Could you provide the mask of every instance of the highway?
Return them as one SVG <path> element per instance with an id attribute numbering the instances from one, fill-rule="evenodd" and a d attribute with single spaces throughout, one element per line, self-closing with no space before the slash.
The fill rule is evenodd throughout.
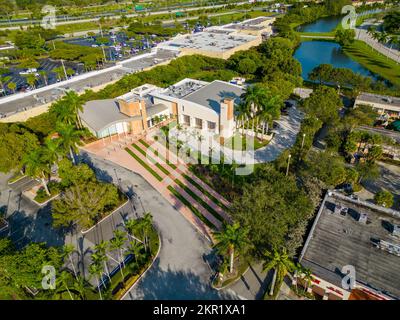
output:
<path id="1" fill-rule="evenodd" d="M 182 8 L 168 10 L 170 9 L 165 9 L 158 11 L 146 11 L 124 15 L 120 14 L 114 15 L 107 15 L 104 12 L 102 15 L 98 15 L 92 18 L 80 17 L 74 17 L 66 21 L 59 21 L 61 17 L 57 17 L 56 26 L 89 22 L 94 22 L 99 20 L 106 15 L 108 19 L 119 19 L 125 16 L 128 18 L 139 17 L 144 13 L 149 16 L 155 15 L 166 14 L 171 14 L 179 12 L 182 12 Z M 17 25 L 13 26 L 8 25 L 0 28 L 0 30 L 20 30 L 22 25 L 25 29 L 28 27 L 34 25 L 40 24 L 42 20 L 26 20 L 26 22 L 21 24 L 21 20 L 17 22 Z M 197 7 L 185 8 L 185 12 L 195 11 L 199 10 L 208 9 L 214 9 L 223 7 L 228 4 L 219 4 L 217 5 L 203 6 Z M 248 2 L 237 2 L 236 5 L 248 4 Z M 263 0 L 266 1 L 273 1 L 271 0 Z M 11 20 L 11 25 L 14 22 Z"/>

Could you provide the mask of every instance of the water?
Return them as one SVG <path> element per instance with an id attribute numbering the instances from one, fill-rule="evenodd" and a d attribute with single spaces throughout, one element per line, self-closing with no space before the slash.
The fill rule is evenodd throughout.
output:
<path id="1" fill-rule="evenodd" d="M 321 64 L 330 64 L 337 68 L 346 68 L 350 69 L 354 72 L 366 76 L 372 77 L 373 79 L 377 79 L 377 75 L 376 75 L 349 57 L 341 50 L 341 46 L 338 44 L 333 42 L 319 41 L 307 41 L 301 43 L 300 47 L 295 51 L 294 57 L 302 64 L 302 75 L 303 79 L 308 80 L 308 74 L 316 67 Z"/>
<path id="2" fill-rule="evenodd" d="M 297 29 L 297 31 L 302 32 L 318 33 L 322 33 L 334 31 L 334 30 L 338 25 L 341 21 L 343 16 L 338 15 L 340 16 L 331 16 L 319 19 L 314 22 L 306 24 L 300 25 Z M 359 16 L 375 14 L 383 11 L 385 10 L 379 9 L 373 9 L 375 10 L 370 10 L 358 13 Z"/>
<path id="3" fill-rule="evenodd" d="M 297 31 L 302 32 L 330 32 L 334 30 L 341 20 L 342 16 L 332 16 L 328 17 L 322 18 L 312 23 L 300 25 L 297 30 Z"/>

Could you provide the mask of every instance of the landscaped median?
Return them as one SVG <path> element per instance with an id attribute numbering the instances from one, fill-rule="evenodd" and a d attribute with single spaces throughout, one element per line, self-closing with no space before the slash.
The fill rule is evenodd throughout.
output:
<path id="1" fill-rule="evenodd" d="M 212 282 L 212 287 L 216 289 L 216 290 L 220 290 L 225 288 L 239 280 L 241 276 L 245 274 L 249 268 L 250 267 L 249 263 L 245 260 L 239 259 L 237 269 L 234 270 L 234 273 L 230 274 L 227 270 L 224 274 L 218 273 L 216 275 Z"/>
<path id="2" fill-rule="evenodd" d="M 151 267 L 158 256 L 161 248 L 161 239 L 156 231 L 153 226 L 149 236 L 151 240 L 150 253 L 146 256 L 146 260 L 140 264 L 132 257 L 131 261 L 124 268 L 130 271 L 125 277 L 123 282 L 122 277 L 120 273 L 118 273 L 112 278 L 111 283 L 111 288 L 113 296 L 113 300 L 121 300 L 132 288 L 145 274 Z"/>

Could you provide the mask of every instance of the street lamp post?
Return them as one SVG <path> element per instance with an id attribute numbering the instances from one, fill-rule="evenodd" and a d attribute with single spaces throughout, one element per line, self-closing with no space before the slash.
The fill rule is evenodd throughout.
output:
<path id="1" fill-rule="evenodd" d="M 291 155 L 290 153 L 288 156 L 288 161 L 287 165 L 286 176 L 288 176 L 289 172 L 290 163 Z"/>
<path id="2" fill-rule="evenodd" d="M 304 132 L 303 135 L 301 147 L 301 151 L 302 150 L 304 145 L 305 139 L 306 134 Z"/>

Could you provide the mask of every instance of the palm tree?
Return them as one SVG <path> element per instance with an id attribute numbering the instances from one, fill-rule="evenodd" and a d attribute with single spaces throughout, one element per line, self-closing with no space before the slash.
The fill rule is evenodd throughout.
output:
<path id="1" fill-rule="evenodd" d="M 49 163 L 50 165 L 58 162 L 61 152 L 60 144 L 60 140 L 58 139 L 53 139 L 49 137 L 45 139 L 44 149 L 43 153 L 45 158 Z"/>
<path id="2" fill-rule="evenodd" d="M 36 87 L 36 82 L 37 80 L 35 75 L 33 74 L 29 74 L 25 76 L 26 80 L 30 87 L 31 86 L 34 90 Z"/>
<path id="3" fill-rule="evenodd" d="M 48 163 L 44 160 L 42 149 L 37 149 L 24 156 L 23 160 L 23 164 L 25 167 L 25 173 L 29 176 L 40 179 L 47 195 L 49 196 L 51 195 L 48 189 L 47 184 L 45 178 L 45 173 L 49 173 L 49 168 Z"/>
<path id="4" fill-rule="evenodd" d="M 63 248 L 63 253 L 64 257 L 68 257 L 69 260 L 73 270 L 75 278 L 78 279 L 78 276 L 76 271 L 75 266 L 72 259 L 72 254 L 75 250 L 75 247 L 71 244 L 65 244 Z"/>
<path id="5" fill-rule="evenodd" d="M 99 294 L 101 300 L 103 300 L 101 292 L 100 283 L 100 278 L 102 274 L 102 270 L 101 266 L 95 263 L 92 263 L 89 267 L 89 272 L 91 275 L 96 277 L 98 290 Z"/>
<path id="6" fill-rule="evenodd" d="M 107 270 L 104 266 L 104 265 L 106 262 L 107 258 L 105 252 L 99 250 L 92 253 L 91 258 L 93 262 L 94 263 L 99 265 L 99 266 L 103 265 L 103 271 L 105 271 L 109 280 L 110 282 L 111 280 L 111 278 L 108 272 L 108 267 Z"/>
<path id="7" fill-rule="evenodd" d="M 41 70 L 38 72 L 44 81 L 46 86 L 48 85 L 48 76 L 46 71 L 45 70 Z"/>
<path id="8" fill-rule="evenodd" d="M 110 281 L 111 281 L 110 273 L 109 270 L 107 262 L 107 250 L 109 247 L 109 242 L 105 241 L 101 241 L 99 244 L 95 245 L 94 249 L 98 259 L 102 261 L 106 272 L 106 273 Z"/>
<path id="9" fill-rule="evenodd" d="M 60 141 L 60 146 L 65 152 L 69 152 L 71 157 L 72 162 L 75 164 L 75 161 L 74 152 L 78 152 L 78 150 L 77 146 L 82 145 L 81 138 L 83 134 L 81 130 L 76 130 L 74 126 L 72 125 L 59 123 L 56 128 L 57 131 L 60 137 L 61 143 Z"/>
<path id="10" fill-rule="evenodd" d="M 0 85 L 3 90 L 3 93 L 5 93 L 5 87 L 4 89 L 5 84 L 9 79 L 10 81 L 10 76 L 3 76 L 6 74 L 10 72 L 10 70 L 6 68 L 0 68 Z"/>
<path id="11" fill-rule="evenodd" d="M 130 238 L 136 240 L 136 241 L 140 240 L 136 237 L 135 238 L 135 233 L 138 229 L 140 226 L 140 220 L 134 219 L 128 219 L 124 224 Z"/>
<path id="12" fill-rule="evenodd" d="M 70 279 L 70 275 L 68 272 L 64 271 L 62 271 L 60 275 L 56 278 L 57 287 L 61 286 L 61 289 L 65 289 L 68 293 L 72 301 L 74 299 L 70 291 L 68 282 Z"/>
<path id="13" fill-rule="evenodd" d="M 67 124 L 73 124 L 75 121 L 76 117 L 73 111 L 72 112 L 72 107 L 64 104 L 63 100 L 59 100 L 51 106 L 49 111 L 54 114 L 57 120 L 57 122 Z"/>
<path id="14" fill-rule="evenodd" d="M 86 300 L 86 288 L 85 281 L 83 277 L 80 276 L 76 278 L 76 281 L 74 281 L 73 286 L 74 291 L 79 295 L 82 300 Z"/>
<path id="15" fill-rule="evenodd" d="M 15 82 L 11 81 L 9 83 L 8 81 L 7 87 L 11 90 L 12 90 L 13 93 L 15 93 L 17 86 L 17 84 Z"/>
<path id="16" fill-rule="evenodd" d="M 124 262 L 122 249 L 127 239 L 126 237 L 126 233 L 118 229 L 114 231 L 114 236 L 115 237 L 110 240 L 110 246 L 113 250 L 117 250 L 118 252 L 118 261 L 120 265 L 120 270 L 122 277 L 123 280 L 124 278 L 123 269 L 122 266 L 125 268 L 125 262 Z M 122 265 L 121 267 L 121 263 L 122 263 Z"/>
<path id="17" fill-rule="evenodd" d="M 246 104 L 244 103 L 239 103 L 236 107 L 235 109 L 237 113 L 237 128 L 242 127 L 242 133 L 244 133 L 244 129 L 245 119 L 247 118 L 249 110 Z"/>
<path id="18" fill-rule="evenodd" d="M 142 249 L 144 248 L 143 244 L 142 244 L 137 241 L 130 241 L 128 246 L 127 249 L 126 255 L 132 254 L 135 258 L 135 262 L 138 263 L 138 261 L 140 261 L 143 256 L 141 253 Z"/>
<path id="19" fill-rule="evenodd" d="M 297 263 L 296 266 L 296 273 L 300 278 L 304 284 L 305 286 L 305 290 L 307 290 L 311 284 L 314 278 L 313 278 L 311 269 L 303 267 L 300 263 Z M 296 282 L 297 284 L 297 281 Z"/>
<path id="20" fill-rule="evenodd" d="M 65 96 L 63 98 L 64 103 L 70 107 L 74 113 L 74 114 L 76 118 L 76 123 L 78 128 L 82 128 L 81 120 L 79 114 L 79 112 L 83 112 L 83 104 L 82 100 L 73 90 L 67 92 Z"/>
<path id="21" fill-rule="evenodd" d="M 142 218 L 140 220 L 140 224 L 143 234 L 144 244 L 146 252 L 149 248 L 150 242 L 148 235 L 150 228 L 151 230 L 152 224 L 152 216 L 150 212 L 146 212 Z"/>
<path id="22" fill-rule="evenodd" d="M 280 251 L 275 249 L 271 252 L 269 251 L 265 251 L 264 256 L 265 261 L 263 265 L 263 271 L 268 271 L 274 268 L 274 273 L 270 291 L 271 296 L 276 291 L 275 287 L 280 288 L 275 284 L 278 283 L 279 287 L 287 273 L 295 270 L 295 266 L 293 262 L 289 258 L 289 257 L 285 248 Z"/>
<path id="23" fill-rule="evenodd" d="M 248 229 L 240 226 L 240 223 L 237 222 L 232 224 L 224 224 L 222 231 L 215 232 L 214 235 L 217 242 L 214 247 L 223 255 L 228 254 L 230 257 L 230 273 L 233 273 L 233 266 L 234 260 L 235 250 L 242 251 L 248 243 L 247 234 L 248 236 Z"/>

